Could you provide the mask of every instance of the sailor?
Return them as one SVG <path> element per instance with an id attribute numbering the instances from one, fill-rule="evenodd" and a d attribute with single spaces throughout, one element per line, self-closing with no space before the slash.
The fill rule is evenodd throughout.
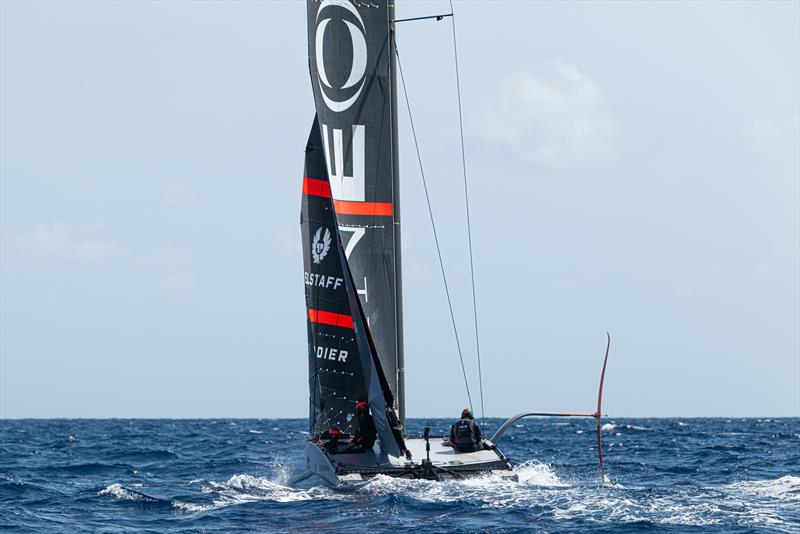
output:
<path id="1" fill-rule="evenodd" d="M 327 440 L 322 443 L 322 444 L 326 451 L 332 454 L 336 454 L 338 451 L 338 447 L 343 434 L 339 429 L 334 427 L 328 431 L 323 433 L 322 438 Z"/>
<path id="2" fill-rule="evenodd" d="M 483 449 L 481 430 L 475 421 L 472 412 L 469 408 L 465 408 L 462 412 L 461 419 L 451 426 L 450 437 L 450 443 L 456 451 L 463 452 L 472 452 Z"/>
<path id="3" fill-rule="evenodd" d="M 355 453 L 366 452 L 373 449 L 376 438 L 376 428 L 372 417 L 369 412 L 369 407 L 367 403 L 363 401 L 359 401 L 356 405 L 355 423 L 356 423 L 353 439 L 349 451 Z"/>

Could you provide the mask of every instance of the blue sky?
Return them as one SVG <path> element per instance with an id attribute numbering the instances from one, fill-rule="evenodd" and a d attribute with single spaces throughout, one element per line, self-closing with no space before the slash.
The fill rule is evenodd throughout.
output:
<path id="1" fill-rule="evenodd" d="M 607 329 L 614 337 L 605 394 L 607 412 L 622 416 L 800 416 L 800 3 L 594 2 L 456 2 L 487 416 L 527 410 L 592 410 Z M 299 219 L 303 149 L 314 110 L 307 69 L 304 2 L 18 2 L 5 0 L 0 12 L 0 417 L 302 417 L 307 414 L 306 345 Z M 446 21 L 403 24 L 398 39 L 474 395 L 477 388 L 450 24 Z M 404 106 L 400 108 L 401 155 L 408 413 L 412 417 L 457 415 L 466 402 Z M 447 2 L 399 2 L 399 18 L 447 12 Z"/>

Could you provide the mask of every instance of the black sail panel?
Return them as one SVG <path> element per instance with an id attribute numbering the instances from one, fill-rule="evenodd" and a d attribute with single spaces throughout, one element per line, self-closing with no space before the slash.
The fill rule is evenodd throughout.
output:
<path id="1" fill-rule="evenodd" d="M 347 261 L 386 380 L 396 402 L 393 408 L 402 415 L 402 326 L 399 249 L 399 219 L 395 143 L 392 46 L 389 29 L 394 6 L 389 1 L 307 0 L 309 66 L 335 213 Z"/>
<path id="2" fill-rule="evenodd" d="M 304 259 L 304 274 L 307 314 L 310 402 L 310 436 L 316 440 L 325 431 L 334 428 L 352 434 L 355 404 L 360 401 L 368 402 L 379 434 L 381 447 L 386 452 L 398 457 L 405 448 L 401 438 L 392 429 L 397 426 L 391 406 L 394 401 L 364 324 L 364 317 L 352 278 L 348 268 L 334 213 L 318 124 L 315 120 L 307 143 L 304 174 L 301 222 Z"/>

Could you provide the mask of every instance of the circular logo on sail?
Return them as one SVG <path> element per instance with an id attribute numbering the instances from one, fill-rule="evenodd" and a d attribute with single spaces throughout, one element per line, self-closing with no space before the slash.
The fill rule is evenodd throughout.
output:
<path id="1" fill-rule="evenodd" d="M 335 112 L 341 112 L 349 108 L 359 97 L 364 87 L 367 61 L 366 31 L 364 23 L 357 9 L 347 0 L 322 0 L 317 13 L 317 25 L 315 39 L 315 55 L 317 70 L 317 79 L 322 97 L 329 109 Z M 330 17 L 326 18 L 322 15 L 334 14 L 337 10 L 328 8 L 340 8 L 353 15 L 355 22 L 345 13 L 341 13 L 338 18 L 339 22 L 344 24 L 349 32 L 352 44 L 352 60 L 347 80 L 340 86 L 335 86 L 330 82 L 325 68 L 323 44 L 326 31 L 329 25 L 334 18 Z M 348 19 L 342 18 L 344 14 Z"/>
<path id="2" fill-rule="evenodd" d="M 311 248 L 313 262 L 318 265 L 327 255 L 331 245 L 331 240 L 332 240 L 330 231 L 326 228 L 320 227 L 314 235 Z M 323 228 L 324 230 L 324 236 L 323 233 Z"/>

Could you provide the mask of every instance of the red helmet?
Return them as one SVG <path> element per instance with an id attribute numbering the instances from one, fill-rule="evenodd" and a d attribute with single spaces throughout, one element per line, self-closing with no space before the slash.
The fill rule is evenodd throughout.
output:
<path id="1" fill-rule="evenodd" d="M 470 419 L 474 419 L 473 413 L 472 412 L 469 408 L 465 408 L 462 412 L 461 417 L 462 419 L 466 418 Z"/>
<path id="2" fill-rule="evenodd" d="M 332 438 L 336 437 L 337 438 L 341 436 L 342 434 L 342 432 L 337 428 L 331 428 L 329 432 L 330 437 Z"/>
<path id="3" fill-rule="evenodd" d="M 355 406 L 357 410 L 367 410 L 368 408 L 368 406 L 366 402 L 362 401 L 359 401 Z"/>

